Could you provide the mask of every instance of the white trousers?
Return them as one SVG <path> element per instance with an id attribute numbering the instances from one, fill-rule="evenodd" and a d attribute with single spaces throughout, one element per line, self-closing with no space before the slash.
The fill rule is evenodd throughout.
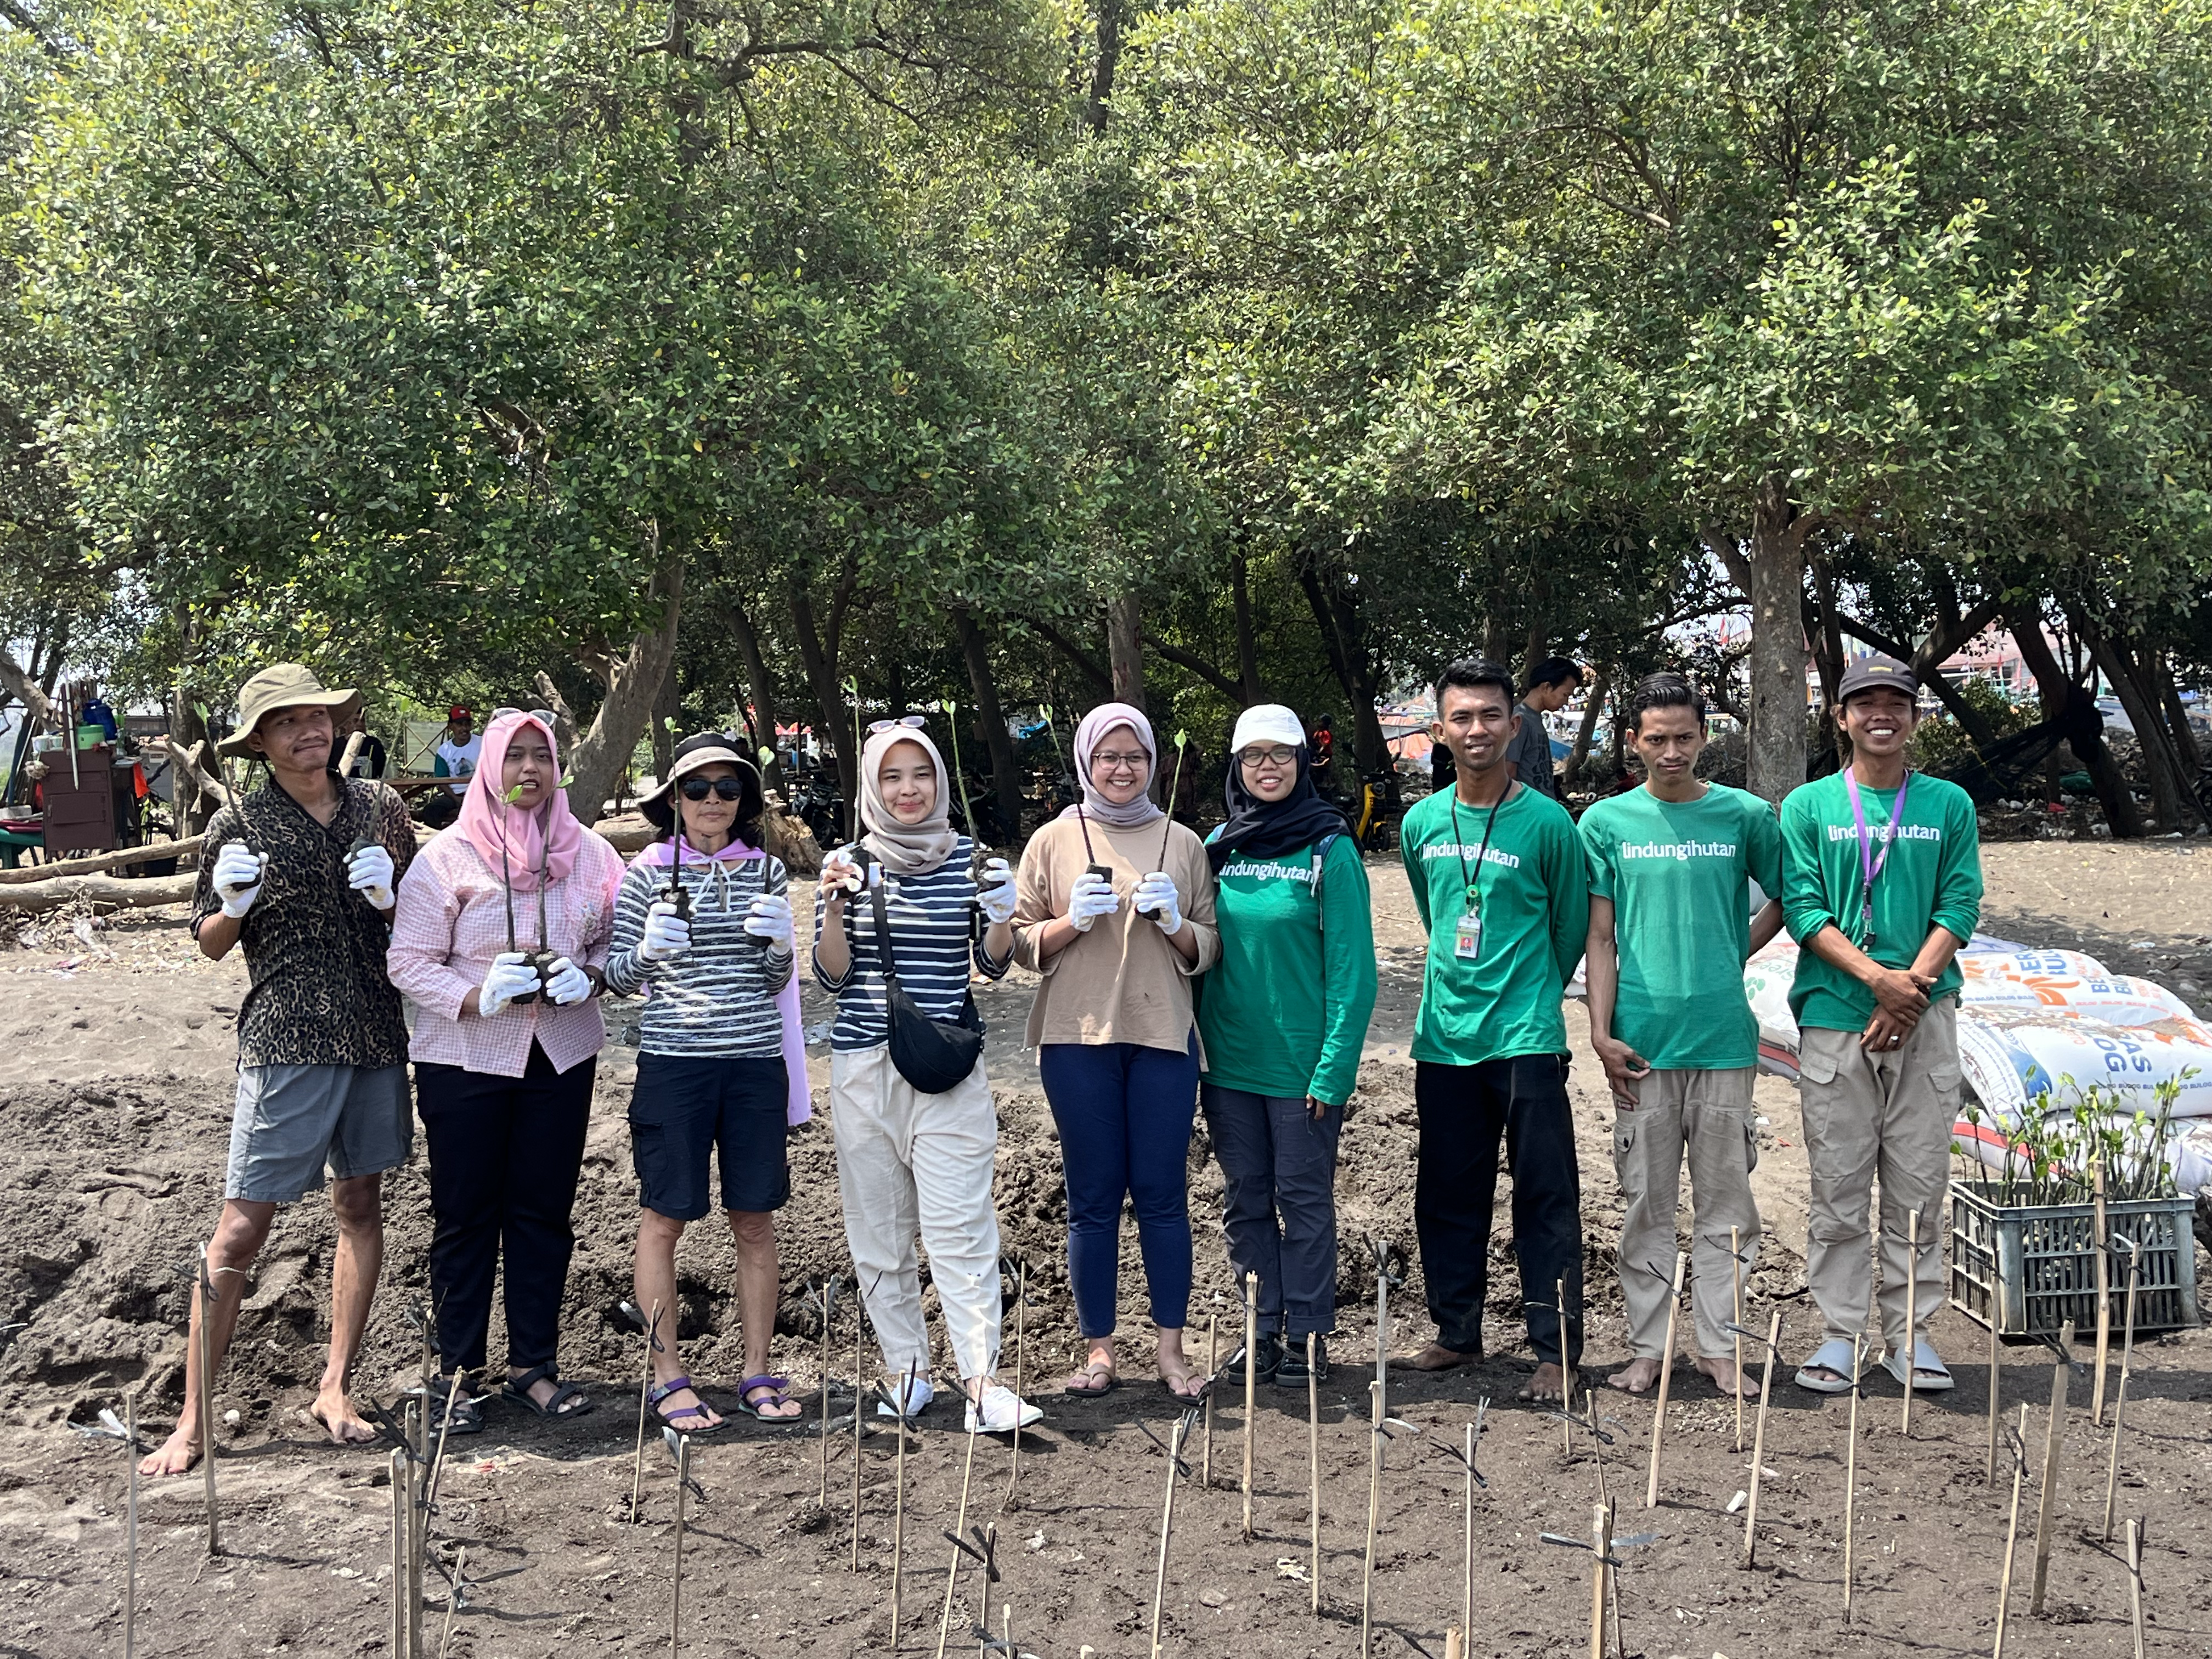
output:
<path id="1" fill-rule="evenodd" d="M 888 1377 L 931 1375 L 931 1350 L 922 1312 L 916 1239 L 927 1252 L 954 1358 L 964 1380 L 995 1373 L 1000 1342 L 1000 1234 L 992 1194 L 996 1140 L 995 1106 L 981 1063 L 954 1089 L 939 1095 L 921 1094 L 899 1076 L 885 1044 L 832 1055 L 831 1112 L 840 1191 L 851 1254 Z"/>
<path id="2" fill-rule="evenodd" d="M 1680 1176 L 1686 1158 L 1693 1195 L 1691 1261 L 1694 1334 L 1698 1354 L 1712 1359 L 1732 1354 L 1734 1340 L 1724 1328 L 1734 1318 L 1735 1281 L 1730 1251 L 1732 1227 L 1742 1254 L 1747 1278 L 1755 1262 L 1762 1227 L 1748 1179 L 1758 1154 L 1752 1113 L 1755 1067 L 1716 1070 L 1656 1069 L 1638 1084 L 1638 1103 L 1633 1111 L 1615 1106 L 1614 1162 L 1626 1206 L 1618 1267 L 1627 1310 L 1631 1355 L 1641 1358 L 1662 1358 L 1676 1248 Z"/>

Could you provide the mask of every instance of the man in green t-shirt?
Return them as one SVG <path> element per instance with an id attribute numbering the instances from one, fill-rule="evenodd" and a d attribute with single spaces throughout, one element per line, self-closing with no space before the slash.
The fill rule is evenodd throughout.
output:
<path id="1" fill-rule="evenodd" d="M 1801 1101 L 1811 1182 L 1806 1277 L 1824 1321 L 1824 1341 L 1796 1376 L 1799 1385 L 1824 1394 L 1848 1391 L 1869 1306 L 1871 1189 L 1878 1176 L 1881 1195 L 1881 1323 L 1886 1366 L 1901 1384 L 1928 1391 L 1951 1388 L 1953 1380 L 1922 1332 L 1939 1311 L 1944 1292 L 1938 1207 L 1944 1188 L 1961 1075 L 1955 1030 L 1960 975 L 1954 958 L 1977 926 L 1983 889 L 1975 807 L 1957 785 L 1906 770 L 1905 750 L 1917 720 L 1917 682 L 1910 667 L 1889 657 L 1869 656 L 1844 674 L 1836 718 L 1851 744 L 1848 768 L 1795 790 L 1783 805 L 1785 925 L 1802 948 L 1790 1000 L 1800 1031 Z M 1917 1257 L 1908 1248 L 1917 1215 Z"/>
<path id="2" fill-rule="evenodd" d="M 1674 1260 L 1680 1173 L 1686 1152 L 1694 1197 L 1692 1255 L 1697 1366 L 1726 1393 L 1741 1389 L 1734 1362 L 1732 1248 L 1749 1269 L 1761 1231 L 1748 1176 L 1757 1158 L 1752 1109 L 1759 1033 L 1742 988 L 1743 962 L 1780 929 L 1781 904 L 1771 896 L 1751 916 L 1751 883 L 1770 896 L 1781 890 L 1779 830 L 1772 807 L 1755 795 L 1698 779 L 1707 713 L 1704 699 L 1682 676 L 1661 672 L 1642 680 L 1629 699 L 1627 734 L 1646 775 L 1642 787 L 1593 804 L 1578 826 L 1590 861 L 1591 907 L 1586 962 L 1591 1037 L 1615 1102 L 1614 1163 L 1626 1207 L 1617 1263 L 1628 1314 L 1631 1363 L 1608 1380 L 1631 1394 L 1648 1391 L 1661 1372 Z"/>
<path id="3" fill-rule="evenodd" d="M 1450 665 L 1438 681 L 1433 738 L 1451 749 L 1455 783 L 1419 801 L 1401 825 L 1401 856 L 1429 945 L 1413 1051 L 1419 1134 L 1414 1217 L 1429 1307 L 1438 1337 L 1407 1361 L 1419 1370 L 1446 1370 L 1479 1358 L 1500 1137 L 1511 1163 L 1514 1237 L 1530 1345 L 1540 1362 L 1521 1399 L 1559 1401 L 1579 1358 L 1583 1280 L 1578 1170 L 1568 1100 L 1563 990 L 1583 952 L 1589 909 L 1589 872 L 1572 820 L 1561 805 L 1516 780 L 1506 755 L 1516 726 L 1510 675 L 1490 664 L 1468 659 Z"/>

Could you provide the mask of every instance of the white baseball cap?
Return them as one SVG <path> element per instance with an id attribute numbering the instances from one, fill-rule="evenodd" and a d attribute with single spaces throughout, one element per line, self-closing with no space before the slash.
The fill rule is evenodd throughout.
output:
<path id="1" fill-rule="evenodd" d="M 1297 714 L 1285 705 L 1261 703 L 1243 710 L 1236 724 L 1231 744 L 1231 753 L 1238 755 L 1249 744 L 1279 743 L 1296 749 L 1306 745 L 1308 737 Z"/>

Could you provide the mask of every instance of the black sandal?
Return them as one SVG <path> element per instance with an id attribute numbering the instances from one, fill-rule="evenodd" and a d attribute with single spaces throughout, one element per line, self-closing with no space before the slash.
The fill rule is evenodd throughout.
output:
<path id="1" fill-rule="evenodd" d="M 441 1376 L 433 1378 L 427 1395 L 428 1425 L 434 1441 L 447 1431 L 447 1419 L 450 1412 L 450 1432 L 456 1435 L 470 1435 L 482 1431 L 481 1401 L 473 1397 L 456 1397 L 459 1389 L 459 1378 Z"/>
<path id="2" fill-rule="evenodd" d="M 554 1418 L 573 1418 L 586 1413 L 594 1405 L 575 1383 L 559 1381 L 555 1363 L 548 1362 L 507 1381 L 503 1387 L 503 1395 L 525 1406 L 537 1416 Z M 538 1381 L 552 1381 L 557 1385 L 550 1399 L 541 1406 L 528 1392 Z M 564 1409 L 564 1401 L 576 1402 Z"/>

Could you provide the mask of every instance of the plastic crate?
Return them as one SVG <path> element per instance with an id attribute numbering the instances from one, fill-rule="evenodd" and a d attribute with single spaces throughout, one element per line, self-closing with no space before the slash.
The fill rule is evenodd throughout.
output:
<path id="1" fill-rule="evenodd" d="M 1998 1201 L 1995 1183 L 1953 1182 L 1952 1185 L 1951 1302 L 1986 1327 L 1994 1320 L 2000 1337 L 2057 1334 L 2069 1319 L 2078 1333 L 2094 1329 L 2096 1318 L 2094 1209 L 2093 1203 L 2008 1206 Z M 2196 1296 L 2196 1255 L 2190 1197 L 2106 1202 L 2106 1225 L 2111 1235 L 2132 1240 L 2140 1249 L 2136 1322 L 2138 1333 L 2199 1326 L 2203 1322 Z M 2128 1253 L 2115 1249 L 2108 1268 L 2113 1328 L 2117 1334 L 2125 1316 Z"/>

